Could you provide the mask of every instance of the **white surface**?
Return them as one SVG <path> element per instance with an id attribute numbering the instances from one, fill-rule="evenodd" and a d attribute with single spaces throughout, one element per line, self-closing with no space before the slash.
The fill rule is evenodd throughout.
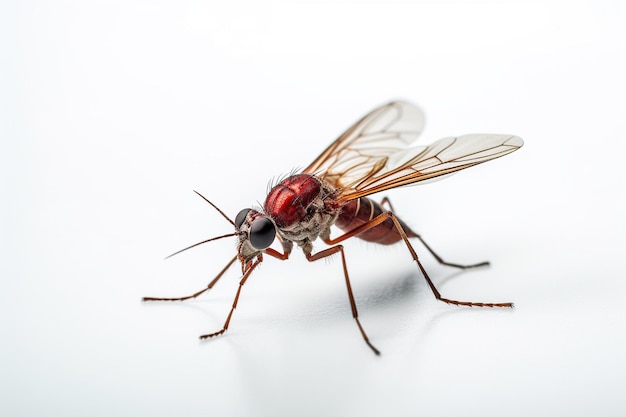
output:
<path id="1" fill-rule="evenodd" d="M 1 416 L 80 415 L 220 416 L 624 415 L 625 294 L 624 157 L 626 102 L 624 6 L 617 2 L 232 2 L 174 1 L 65 2 L 27 1 L 0 5 L 0 122 L 2 174 L 0 408 Z M 416 243 L 426 267 L 445 296 L 472 301 L 515 301 L 515 311 L 454 308 L 435 301 L 402 245 L 382 248 L 360 242 L 346 243 L 346 252 L 362 323 L 383 356 L 375 357 L 361 339 L 350 313 L 338 259 L 309 265 L 298 250 L 287 263 L 268 259 L 246 285 L 227 334 L 204 344 L 196 336 L 220 329 L 237 287 L 236 268 L 211 293 L 189 303 L 143 305 L 140 297 L 186 295 L 205 286 L 234 253 L 233 240 L 214 242 L 163 262 L 163 256 L 194 242 L 231 231 L 231 226 L 190 190 L 201 191 L 232 217 L 242 208 L 263 201 L 268 181 L 309 163 L 331 140 L 366 112 L 392 98 L 405 98 L 423 106 L 427 116 L 426 139 L 476 132 L 513 133 L 527 142 L 520 151 L 437 183 L 389 192 L 397 212 L 449 261 L 470 263 L 490 259 L 492 267 L 460 274 L 440 266 Z"/>

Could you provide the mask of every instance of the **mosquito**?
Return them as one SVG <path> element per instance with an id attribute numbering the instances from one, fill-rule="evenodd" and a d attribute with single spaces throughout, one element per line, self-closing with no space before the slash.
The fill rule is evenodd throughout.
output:
<path id="1" fill-rule="evenodd" d="M 171 256 L 205 243 L 228 237 L 237 237 L 237 253 L 205 288 L 189 296 L 174 298 L 145 297 L 143 301 L 182 301 L 197 297 L 212 288 L 237 260 L 241 263 L 242 274 L 229 314 L 220 330 L 199 337 L 203 340 L 223 334 L 228 329 L 244 285 L 266 255 L 281 260 L 288 260 L 295 244 L 300 247 L 308 261 L 314 262 L 336 254 L 340 255 L 352 315 L 364 341 L 376 355 L 381 352 L 371 343 L 360 321 L 351 285 L 342 241 L 354 237 L 370 242 L 387 245 L 403 241 L 437 300 L 457 306 L 486 307 L 513 307 L 513 303 L 494 303 L 463 301 L 444 298 L 437 289 L 419 259 L 409 239 L 414 238 L 420 241 L 440 264 L 461 269 L 465 269 L 488 265 L 488 262 L 464 265 L 444 261 L 424 240 L 396 215 L 388 199 L 384 198 L 379 202 L 369 199 L 370 195 L 391 189 L 442 177 L 513 152 L 524 144 L 518 136 L 499 134 L 474 134 L 444 138 L 425 146 L 410 146 L 422 132 L 424 125 L 423 112 L 416 106 L 404 101 L 393 101 L 372 111 L 357 122 L 331 144 L 305 169 L 282 180 L 270 189 L 262 209 L 244 208 L 232 220 L 208 199 L 196 192 L 234 226 L 235 232 L 194 244 L 175 253 Z M 319 238 L 327 244 L 328 248 L 314 252 L 312 243 Z M 330 237 L 333 224 L 344 233 L 336 237 Z M 277 239 L 282 251 L 269 247 Z"/>

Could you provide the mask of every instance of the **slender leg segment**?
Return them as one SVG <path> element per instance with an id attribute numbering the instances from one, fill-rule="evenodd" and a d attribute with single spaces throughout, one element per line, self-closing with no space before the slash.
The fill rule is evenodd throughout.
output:
<path id="1" fill-rule="evenodd" d="M 255 268 L 263 261 L 263 255 L 258 255 L 257 259 L 251 263 L 249 268 L 245 272 L 239 284 L 231 309 L 221 330 L 209 334 L 201 335 L 199 339 L 205 339 L 214 337 L 223 334 L 227 330 L 234 311 L 237 306 L 241 292 L 243 286 Z M 289 250 L 282 253 L 270 248 L 269 248 L 264 252 L 280 260 L 286 260 L 289 256 Z"/>
<path id="2" fill-rule="evenodd" d="M 343 247 L 342 245 L 338 245 L 313 254 L 309 253 L 305 254 L 308 261 L 313 262 L 333 255 L 339 252 L 341 255 L 343 269 L 350 303 L 353 317 L 355 320 L 364 340 L 376 355 L 380 355 L 380 351 L 372 345 L 359 320 L 357 308 L 353 294 L 348 273 Z"/>
<path id="3" fill-rule="evenodd" d="M 450 304 L 477 307 L 513 307 L 513 303 L 491 303 L 462 301 L 454 300 L 442 297 L 425 270 L 409 240 L 409 238 L 403 228 L 396 216 L 392 212 L 388 211 L 357 227 L 334 239 L 326 239 L 325 242 L 330 245 L 334 245 L 357 235 L 382 223 L 389 218 L 391 218 L 397 230 L 407 247 L 413 259 L 417 264 L 431 290 L 437 300 Z M 469 268 L 486 265 L 487 263 L 466 266 L 444 262 L 439 256 L 435 254 L 429 246 L 425 243 L 421 237 L 417 236 L 426 247 L 440 263 L 464 269 Z M 388 200 L 382 200 L 388 203 Z"/>
<path id="4" fill-rule="evenodd" d="M 383 197 L 383 198 L 380 203 L 381 206 L 383 206 L 386 204 L 389 208 L 390 211 L 393 212 L 395 211 L 390 201 L 387 197 Z"/>
<path id="5" fill-rule="evenodd" d="M 231 309 L 223 326 L 221 330 L 213 333 L 202 335 L 201 334 L 200 339 L 205 339 L 217 336 L 223 334 L 227 330 L 234 311 L 237 306 L 240 294 L 243 286 L 252 272 L 262 261 L 262 257 L 260 257 L 256 260 L 255 260 L 247 270 L 244 275 L 240 281 Z"/>
<path id="6" fill-rule="evenodd" d="M 427 249 L 440 264 L 461 269 L 467 269 L 481 267 L 490 265 L 488 261 L 482 262 L 475 264 L 465 265 L 447 262 L 442 259 L 424 240 L 419 234 L 414 237 L 417 237 L 425 248 Z"/>
<path id="7" fill-rule="evenodd" d="M 207 287 L 191 295 L 183 297 L 173 298 L 144 297 L 142 301 L 182 301 L 190 299 L 195 298 L 212 288 L 233 264 L 236 260 L 238 256 L 234 256 L 229 262 L 219 273 L 208 285 Z"/>
<path id="8" fill-rule="evenodd" d="M 425 241 L 420 235 L 416 234 L 408 237 L 417 237 L 423 245 L 440 264 L 448 266 L 462 269 L 466 269 L 485 266 L 489 265 L 488 261 L 475 264 L 468 265 L 464 265 L 453 263 L 447 262 L 442 259 Z M 381 206 L 387 205 L 392 213 L 394 212 L 393 206 L 390 201 L 387 197 L 383 197 L 380 203 Z"/>

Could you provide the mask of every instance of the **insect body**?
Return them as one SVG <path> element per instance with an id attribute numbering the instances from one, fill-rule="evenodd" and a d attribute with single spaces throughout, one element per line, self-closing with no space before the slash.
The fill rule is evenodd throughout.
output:
<path id="1" fill-rule="evenodd" d="M 344 275 L 353 316 L 365 342 L 376 354 L 380 353 L 371 343 L 358 318 L 358 313 L 351 286 L 343 248 L 340 242 L 353 237 L 380 244 L 391 244 L 403 241 L 437 299 L 448 304 L 487 307 L 512 307 L 512 303 L 486 303 L 451 300 L 441 296 L 418 258 L 409 238 L 417 238 L 440 263 L 462 269 L 486 265 L 486 262 L 472 265 L 462 265 L 446 262 L 431 249 L 422 238 L 395 215 L 387 198 L 378 203 L 367 196 L 386 190 L 444 176 L 515 151 L 523 145 L 521 138 L 511 135 L 479 134 L 445 138 L 426 146 L 408 147 L 422 132 L 424 116 L 417 107 L 405 102 L 395 101 L 376 109 L 364 117 L 337 139 L 308 167 L 302 173 L 291 175 L 272 187 L 267 196 L 262 211 L 247 208 L 240 211 L 233 222 L 210 201 L 205 199 L 235 227 L 235 232 L 198 243 L 175 253 L 179 253 L 197 245 L 228 236 L 236 236 L 238 240 L 237 253 L 211 283 L 204 289 L 187 297 L 173 298 L 160 298 L 146 297 L 145 301 L 165 300 L 170 301 L 194 298 L 213 287 L 230 266 L 239 259 L 243 274 L 229 314 L 221 330 L 200 337 L 207 338 L 222 334 L 227 330 L 244 284 L 266 255 L 282 260 L 288 259 L 295 243 L 311 262 L 339 253 L 341 257 Z M 317 252 L 313 252 L 313 243 L 319 238 L 331 247 Z M 345 233 L 331 239 L 331 228 L 334 224 Z M 282 252 L 269 247 L 276 238 L 280 241 Z M 390 206 L 389 211 L 384 208 L 385 202 Z"/>

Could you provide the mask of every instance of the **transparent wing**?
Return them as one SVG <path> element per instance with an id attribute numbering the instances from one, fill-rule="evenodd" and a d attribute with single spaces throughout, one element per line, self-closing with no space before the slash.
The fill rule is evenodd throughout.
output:
<path id="1" fill-rule="evenodd" d="M 518 137 L 510 135 L 484 134 L 475 134 L 441 139 L 428 146 L 408 147 L 411 143 L 417 139 L 424 127 L 424 116 L 419 108 L 409 103 L 401 101 L 394 101 L 373 110 L 350 128 L 335 141 L 309 166 L 302 172 L 315 175 L 340 190 L 339 200 L 346 201 L 382 191 L 431 179 L 437 179 L 443 176 L 513 152 L 523 145 L 523 141 Z"/>
<path id="2" fill-rule="evenodd" d="M 384 158 L 373 156 L 378 165 L 372 165 L 371 171 L 357 180 L 353 175 L 348 175 L 350 182 L 348 187 L 340 190 L 339 200 L 346 201 L 389 189 L 440 177 L 505 155 L 519 149 L 523 144 L 522 139 L 516 136 L 493 134 L 472 134 L 456 137 L 443 138 L 428 146 L 411 147 L 389 154 L 385 154 Z M 333 164 L 332 169 L 339 167 L 350 173 L 355 162 L 360 163 L 355 157 Z M 338 184 L 344 184 L 342 172 L 334 172 Z"/>
<path id="3" fill-rule="evenodd" d="M 351 189 L 365 178 L 375 174 L 388 164 L 388 160 L 392 155 L 396 155 L 417 139 L 424 127 L 424 116 L 422 111 L 417 107 L 409 103 L 401 101 L 394 101 L 380 107 L 369 113 L 351 127 L 336 140 L 309 166 L 302 172 L 317 175 L 336 188 Z"/>

